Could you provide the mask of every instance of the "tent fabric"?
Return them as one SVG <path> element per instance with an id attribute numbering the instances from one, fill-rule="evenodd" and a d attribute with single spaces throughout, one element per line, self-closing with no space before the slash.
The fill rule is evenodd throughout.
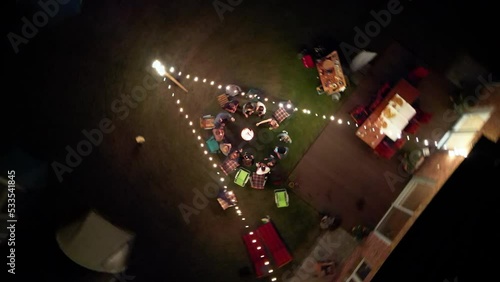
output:
<path id="1" fill-rule="evenodd" d="M 112 224 L 92 210 L 83 220 L 74 222 L 58 230 L 56 234 L 57 241 L 62 251 L 72 260 L 76 263 L 84 267 L 97 272 L 116 273 L 124 271 L 127 267 L 127 263 L 132 241 L 135 235 Z"/>
<path id="2" fill-rule="evenodd" d="M 351 71 L 354 72 L 359 70 L 363 68 L 364 67 L 377 56 L 377 53 L 362 50 L 360 53 L 355 56 L 350 65 Z"/>

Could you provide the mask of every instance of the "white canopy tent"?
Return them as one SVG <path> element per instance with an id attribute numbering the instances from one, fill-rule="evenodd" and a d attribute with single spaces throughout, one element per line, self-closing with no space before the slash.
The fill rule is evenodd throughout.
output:
<path id="1" fill-rule="evenodd" d="M 371 61 L 377 56 L 377 53 L 367 51 L 363 50 L 358 54 L 354 57 L 350 65 L 351 72 L 355 72 L 364 68 Z"/>
<path id="2" fill-rule="evenodd" d="M 131 250 L 131 244 L 136 235 L 115 226 L 93 211 L 90 211 L 87 216 L 83 219 L 70 224 L 58 230 L 56 234 L 56 239 L 62 251 L 72 260 L 76 263 L 84 267 L 94 271 L 109 273 L 118 273 L 124 271 L 127 267 L 128 258 Z"/>

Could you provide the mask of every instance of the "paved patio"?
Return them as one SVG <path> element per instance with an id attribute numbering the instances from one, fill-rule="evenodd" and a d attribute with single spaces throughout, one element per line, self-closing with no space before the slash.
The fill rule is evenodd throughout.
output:
<path id="1" fill-rule="evenodd" d="M 383 53 L 378 56 L 364 76 L 360 77 L 356 91 L 347 98 L 336 117 L 344 120 L 342 126 L 334 121 L 327 126 L 297 166 L 291 177 L 300 185 L 294 191 L 320 212 L 338 215 L 342 218 L 342 227 L 349 230 L 354 226 L 360 224 L 371 227 L 375 226 L 404 187 L 409 179 L 409 175 L 402 171 L 400 160 L 397 153 L 390 161 L 377 156 L 368 145 L 361 141 L 355 134 L 356 128 L 352 123 L 348 127 L 345 122 L 350 119 L 348 112 L 355 106 L 361 104 L 367 104 L 370 98 L 385 81 L 394 82 L 405 75 L 409 68 L 419 60 L 394 41 Z M 421 94 L 419 101 L 421 106 L 425 111 L 432 112 L 434 116 L 430 123 L 422 126 L 417 135 L 421 140 L 427 139 L 438 141 L 454 120 L 454 117 L 444 119 L 442 114 L 452 106 L 448 97 L 453 85 L 442 76 L 432 73 L 419 84 L 418 88 Z M 403 149 L 418 146 L 413 142 L 408 142 Z"/>

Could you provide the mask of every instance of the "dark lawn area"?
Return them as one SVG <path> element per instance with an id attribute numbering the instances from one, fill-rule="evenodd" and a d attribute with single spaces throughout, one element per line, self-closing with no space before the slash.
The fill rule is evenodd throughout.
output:
<path id="1" fill-rule="evenodd" d="M 192 281 L 231 281 L 253 280 L 252 276 L 240 278 L 239 269 L 251 266 L 241 239 L 246 224 L 256 227 L 262 216 L 270 215 L 294 257 L 294 263 L 274 272 L 276 276 L 298 264 L 308 251 L 318 234 L 319 213 L 291 192 L 290 207 L 276 209 L 272 185 L 262 191 L 228 185 L 237 195 L 245 222 L 231 209 L 223 211 L 213 197 L 198 213 L 190 217 L 187 225 L 178 208 L 181 203 L 193 206 L 196 191 L 202 191 L 206 183 L 215 183 L 209 175 L 214 169 L 196 138 L 199 133 L 205 139 L 209 133 L 187 124 L 191 120 L 196 125 L 200 115 L 219 112 L 215 97 L 222 92 L 215 86 L 236 83 L 244 89 L 257 88 L 272 100 L 290 100 L 298 107 L 312 110 L 311 116 L 296 111 L 279 130 L 288 130 L 293 139 L 288 157 L 280 163 L 279 170 L 285 175 L 291 171 L 326 125 L 326 121 L 313 115 L 334 113 L 341 103 L 334 103 L 328 96 L 318 96 L 315 89 L 319 83 L 315 69 L 305 69 L 298 56 L 302 44 L 312 45 L 318 36 L 336 34 L 340 22 L 344 27 L 352 24 L 365 9 L 347 9 L 352 2 L 341 4 L 345 9 L 337 18 L 326 17 L 327 12 L 309 3 L 306 8 L 297 3 L 244 2 L 231 12 L 226 12 L 221 22 L 211 3 L 199 1 L 172 3 L 151 0 L 147 5 L 128 1 L 105 1 L 101 3 L 85 3 L 81 14 L 65 20 L 63 24 L 41 28 L 38 34 L 26 44 L 21 45 L 19 54 L 13 57 L 12 81 L 18 90 L 11 109 L 28 114 L 12 124 L 12 143 L 50 164 L 54 161 L 65 163 L 66 145 L 74 148 L 85 138 L 81 131 L 96 129 L 103 118 L 109 118 L 114 128 L 71 173 L 63 174 L 64 181 L 59 183 L 54 175 L 45 191 L 24 215 L 27 224 L 20 229 L 18 274 L 60 281 L 96 281 L 107 276 L 76 269 L 58 249 L 53 236 L 57 226 L 74 219 L 90 207 L 95 209 L 116 224 L 135 232 L 137 236 L 127 274 L 135 276 L 135 281 L 165 281 L 178 278 Z M 123 111 L 113 111 L 114 101 L 132 93 L 135 87 L 144 83 L 144 78 L 157 76 L 151 66 L 155 58 L 183 73 L 179 80 L 190 90 L 187 94 L 175 86 L 169 89 L 167 81 L 148 91 L 145 101 L 127 105 Z M 278 141 L 273 139 L 259 150 L 264 156 Z M 134 141 L 136 135 L 143 135 L 147 142 L 139 149 Z M 48 253 L 56 257 L 53 264 L 45 259 Z M 216 81 L 214 86 L 202 82 L 203 78 Z M 277 105 L 269 105 L 269 114 L 277 109 Z M 232 177 L 226 177 L 226 183 L 232 182 Z M 311 20 L 313 12 L 319 17 Z"/>

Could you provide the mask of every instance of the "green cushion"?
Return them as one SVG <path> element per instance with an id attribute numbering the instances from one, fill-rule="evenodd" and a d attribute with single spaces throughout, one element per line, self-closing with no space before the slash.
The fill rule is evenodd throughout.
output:
<path id="1" fill-rule="evenodd" d="M 288 196 L 286 191 L 282 190 L 280 191 L 275 191 L 275 200 L 278 207 L 286 207 L 289 205 L 288 200 Z"/>
<path id="2" fill-rule="evenodd" d="M 215 153 L 219 151 L 219 143 L 215 140 L 214 136 L 211 136 L 206 142 L 206 144 L 208 148 L 211 153 Z"/>
<path id="3" fill-rule="evenodd" d="M 247 182 L 249 178 L 250 172 L 243 169 L 240 169 L 235 176 L 234 183 L 235 183 L 243 187 Z"/>

